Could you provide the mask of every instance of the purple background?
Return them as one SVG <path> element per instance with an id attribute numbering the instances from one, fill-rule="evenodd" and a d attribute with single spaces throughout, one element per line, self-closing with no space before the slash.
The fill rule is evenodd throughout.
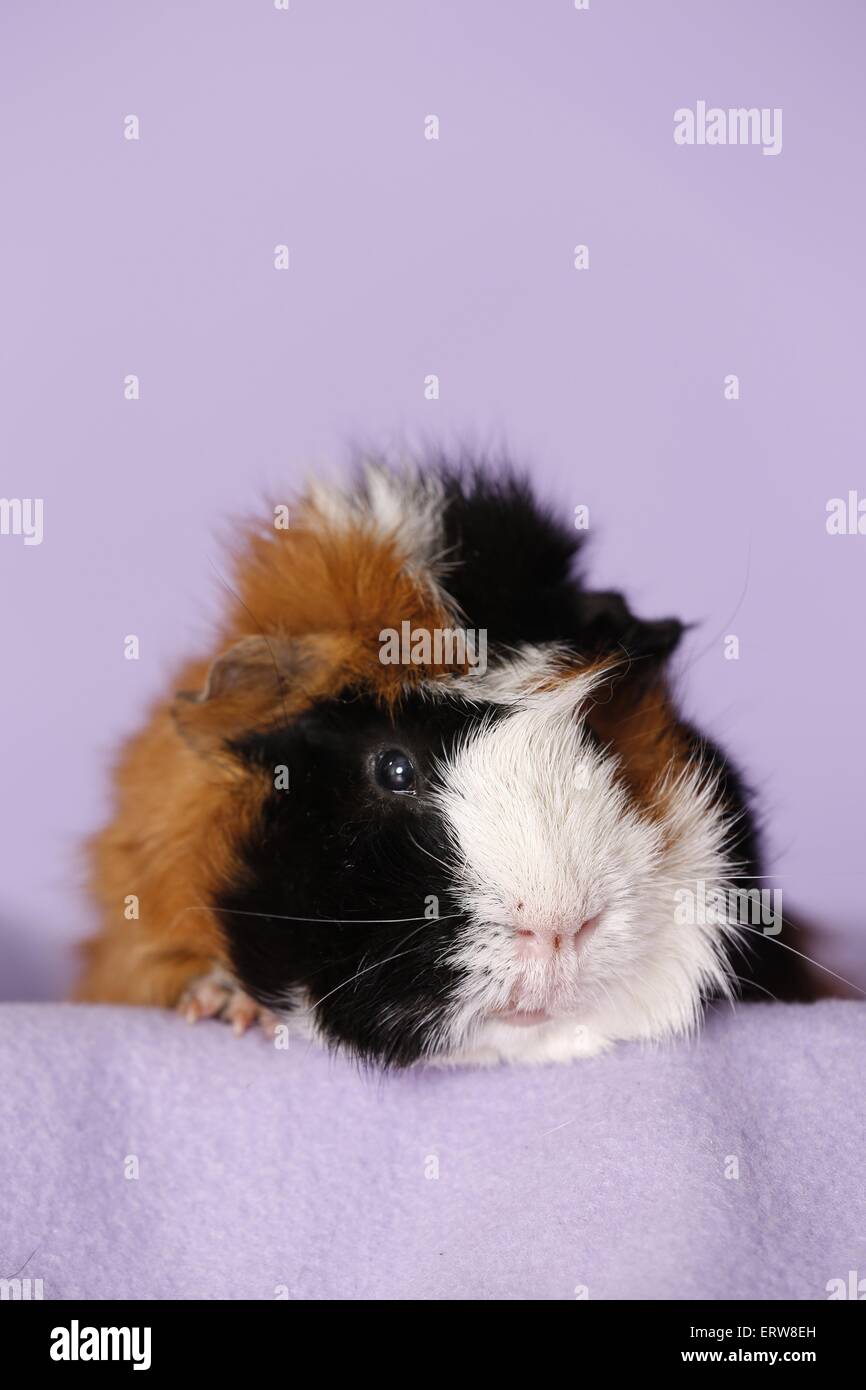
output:
<path id="1" fill-rule="evenodd" d="M 2 495 L 45 498 L 44 544 L 1 536 L 4 715 L 0 732 L 3 793 L 0 964 L 3 995 L 41 996 L 60 989 L 69 969 L 66 948 L 92 920 L 80 890 L 79 839 L 105 816 L 108 758 L 217 611 L 227 523 L 269 491 L 284 499 L 307 470 L 341 466 L 348 443 L 470 439 L 513 450 L 567 517 L 579 502 L 592 507 L 592 579 L 622 588 L 648 617 L 674 611 L 701 624 L 684 648 L 680 680 L 686 706 L 740 758 L 761 793 L 785 899 L 823 922 L 829 961 L 837 938 L 863 957 L 863 608 L 866 537 L 826 535 L 826 500 L 866 486 L 863 443 L 863 9 L 858 3 L 597 1 L 583 14 L 570 1 L 293 0 L 288 14 L 261 0 L 68 5 L 31 0 L 0 15 L 4 118 Z M 754 147 L 682 148 L 673 144 L 673 109 L 697 102 L 783 108 L 783 152 L 773 159 Z M 741 660 L 724 660 L 721 637 L 739 635 Z M 589 244 L 590 270 L 573 270 L 573 246 Z M 140 636 L 141 660 L 123 660 L 125 634 Z M 290 245 L 291 270 L 273 269 L 273 247 Z M 741 400 L 724 400 L 723 377 L 739 374 Z M 126 374 L 141 377 L 141 400 L 123 400 Z M 424 401 L 423 378 L 440 375 L 441 399 Z M 128 113 L 141 120 L 140 142 L 122 138 Z M 442 122 L 438 143 L 422 135 L 428 113 Z"/>

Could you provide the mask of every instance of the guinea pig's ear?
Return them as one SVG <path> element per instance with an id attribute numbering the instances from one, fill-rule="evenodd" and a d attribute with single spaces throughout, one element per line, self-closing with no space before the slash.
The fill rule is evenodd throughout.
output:
<path id="1" fill-rule="evenodd" d="M 669 657 L 677 646 L 686 627 L 676 618 L 647 621 L 634 616 L 620 592 L 582 592 L 578 598 L 579 635 L 577 640 L 583 654 L 592 656 L 623 655 L 647 669 L 654 669 Z"/>
<path id="2" fill-rule="evenodd" d="M 240 639 L 211 663 L 202 690 L 178 692 L 172 711 L 177 730 L 187 744 L 203 755 L 223 753 L 227 742 L 252 728 L 272 722 L 286 708 L 290 691 L 311 669 L 313 657 L 310 643 L 305 639 L 289 639 L 278 637 L 251 636 Z"/>

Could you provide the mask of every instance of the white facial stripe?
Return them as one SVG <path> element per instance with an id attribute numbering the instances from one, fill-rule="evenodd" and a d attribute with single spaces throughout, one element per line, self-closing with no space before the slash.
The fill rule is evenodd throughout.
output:
<path id="1" fill-rule="evenodd" d="M 577 701 L 586 699 L 605 678 L 605 673 L 598 667 L 581 668 L 573 650 L 564 644 L 550 642 L 538 645 L 524 644 L 502 656 L 500 651 L 484 672 L 473 672 L 453 678 L 427 682 L 421 689 L 430 699 L 452 699 L 481 704 L 487 703 L 509 706 L 527 706 L 538 697 L 549 699 L 553 693 L 550 688 L 553 681 L 569 685 L 570 692 L 564 689 L 560 695 L 564 705 L 574 706 Z M 578 678 L 583 682 L 580 688 L 572 683 Z M 566 681 L 570 672 L 571 682 Z"/>
<path id="2" fill-rule="evenodd" d="M 724 852 L 725 827 L 715 804 L 714 788 L 698 767 L 671 777 L 665 818 L 653 821 L 631 803 L 616 776 L 616 760 L 599 751 L 587 734 L 580 712 L 592 682 L 580 675 L 548 691 L 513 692 L 509 712 L 479 725 L 443 766 L 440 810 L 453 838 L 458 897 L 471 922 L 454 953 L 466 976 L 451 1024 L 455 1044 L 470 1034 L 488 1038 L 495 1025 L 479 1022 L 494 1011 L 512 1008 L 547 1011 L 560 1021 L 537 1029 L 509 1029 L 510 1056 L 540 1048 L 543 1056 L 563 1055 L 563 1032 L 581 1026 L 576 1051 L 584 1051 L 587 1028 L 598 1039 L 660 1036 L 693 1028 L 700 1011 L 701 992 L 709 986 L 724 988 L 723 927 L 677 924 L 675 908 L 677 886 L 723 882 L 730 871 Z M 561 951 L 522 951 L 518 932 L 561 932 L 566 943 Z M 573 948 L 570 932 L 601 911 L 601 920 L 582 949 Z"/>

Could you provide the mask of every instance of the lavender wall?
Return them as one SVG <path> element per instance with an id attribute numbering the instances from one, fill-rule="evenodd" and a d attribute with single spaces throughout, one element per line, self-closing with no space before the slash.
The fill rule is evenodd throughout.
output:
<path id="1" fill-rule="evenodd" d="M 676 611 L 699 624 L 684 650 L 680 679 L 688 707 L 740 757 L 762 794 L 783 891 L 826 925 L 828 961 L 840 936 L 850 958 L 866 951 L 863 923 L 863 612 L 866 535 L 827 535 L 826 501 L 866 487 L 863 411 L 863 59 L 866 12 L 855 0 L 595 1 L 582 13 L 568 0 L 293 0 L 286 14 L 267 0 L 29 3 L 2 9 L 0 36 L 4 106 L 2 494 L 45 499 L 43 544 L 0 535 L 3 607 L 1 993 L 38 996 L 62 987 L 68 946 L 89 924 L 76 857 L 80 838 L 104 815 L 109 754 L 215 611 L 225 522 L 270 489 L 282 496 L 308 469 L 340 464 L 347 441 L 466 437 L 513 449 L 564 513 L 591 506 L 592 571 L 599 584 L 621 586 L 648 616 Z M 783 109 L 783 148 L 677 146 L 672 112 L 698 102 Z M 123 637 L 140 636 L 141 660 L 123 660 Z M 275 244 L 290 246 L 290 270 L 274 269 Z M 124 377 L 140 376 L 140 400 L 124 400 Z M 723 635 L 739 637 L 740 660 L 725 660 Z M 426 374 L 439 374 L 440 399 L 424 400 Z M 573 268 L 575 244 L 589 246 L 589 270 Z M 726 374 L 739 375 L 740 399 L 724 399 Z M 124 139 L 124 117 L 139 117 L 140 140 Z M 437 115 L 441 138 L 425 140 L 424 117 Z"/>

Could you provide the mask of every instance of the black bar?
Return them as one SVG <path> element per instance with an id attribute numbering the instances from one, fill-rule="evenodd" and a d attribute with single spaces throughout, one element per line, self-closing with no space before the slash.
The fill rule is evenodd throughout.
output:
<path id="1" fill-rule="evenodd" d="M 768 1370 L 792 1364 L 827 1372 L 849 1366 L 864 1340 L 863 1308 L 847 1302 L 597 1302 L 577 1300 L 567 1305 L 539 1304 L 521 1315 L 509 1303 L 500 1331 L 501 1308 L 463 1302 L 440 1304 L 357 1305 L 350 1303 L 231 1302 L 5 1301 L 0 1306 L 0 1328 L 6 1360 L 26 1372 L 99 1375 L 99 1367 L 132 1374 L 137 1360 L 142 1375 L 192 1367 L 196 1376 L 236 1374 L 246 1380 L 281 1368 L 289 1375 L 301 1356 L 323 1357 L 330 1376 L 342 1352 L 368 1365 L 381 1364 L 417 1323 L 425 1323 L 424 1372 L 429 1374 L 439 1355 L 444 1373 L 460 1369 L 459 1345 L 495 1361 L 502 1352 L 573 1364 L 574 1375 L 600 1364 L 609 1373 L 625 1370 L 666 1371 L 674 1367 L 762 1367 Z M 530 1348 L 541 1318 L 557 1340 Z M 410 1358 L 401 1374 L 415 1377 Z M 316 1336 L 319 1316 L 327 1337 Z M 87 1359 L 94 1349 L 105 1359 Z"/>

